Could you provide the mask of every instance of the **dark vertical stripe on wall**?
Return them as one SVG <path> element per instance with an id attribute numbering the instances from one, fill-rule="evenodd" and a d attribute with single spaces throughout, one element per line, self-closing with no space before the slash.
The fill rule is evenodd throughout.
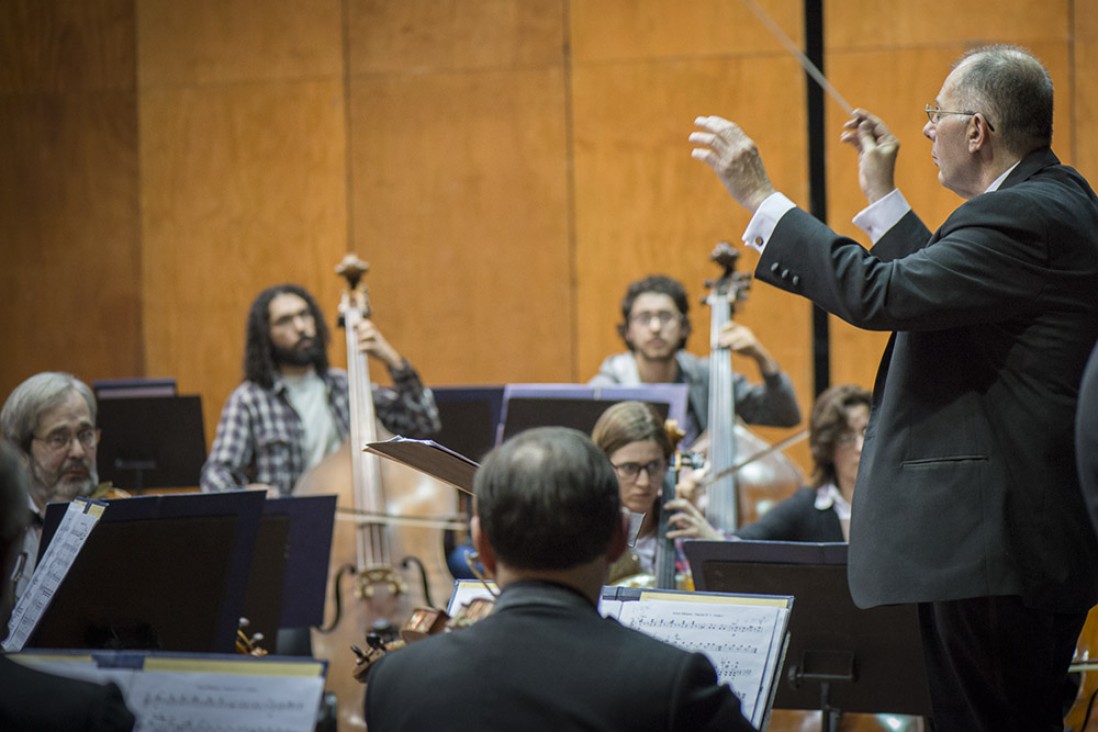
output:
<path id="1" fill-rule="evenodd" d="M 827 203 L 825 171 L 824 91 L 806 72 L 807 129 L 808 139 L 810 212 L 822 221 L 827 222 Z M 826 312 L 813 304 L 812 336 L 814 373 L 814 394 L 817 395 L 830 385 L 830 358 L 828 317 Z M 822 0 L 804 0 L 805 55 L 824 73 L 824 37 Z"/>

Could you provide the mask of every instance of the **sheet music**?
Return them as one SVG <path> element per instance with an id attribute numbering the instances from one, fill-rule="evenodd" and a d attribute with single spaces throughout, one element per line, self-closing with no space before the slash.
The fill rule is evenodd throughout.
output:
<path id="1" fill-rule="evenodd" d="M 744 716 L 758 726 L 766 714 L 774 677 L 777 672 L 789 612 L 788 608 L 769 605 L 745 605 L 730 601 L 693 601 L 689 599 L 630 601 L 607 601 L 605 597 L 600 607 L 604 615 L 615 617 L 623 624 L 686 650 L 700 652 L 707 656 L 716 668 L 720 682 L 729 684 L 741 701 Z"/>
<path id="2" fill-rule="evenodd" d="M 133 654 L 116 667 L 108 655 L 97 659 L 29 654 L 13 656 L 16 660 L 43 671 L 100 683 L 112 681 L 120 687 L 127 705 L 136 718 L 135 732 L 311 732 L 315 729 L 325 678 L 323 664 L 309 658 L 296 661 L 222 657 L 195 657 L 182 661 Z"/>
<path id="3" fill-rule="evenodd" d="M 40 620 L 75 559 L 106 507 L 103 503 L 77 497 L 70 503 L 55 535 L 47 548 L 42 560 L 35 569 L 27 588 L 16 605 L 9 623 L 9 635 L 2 645 L 5 652 L 16 652 L 21 650 Z"/>
<path id="4" fill-rule="evenodd" d="M 202 674 L 199 681 L 195 674 L 162 672 L 154 673 L 144 672 L 134 675 L 132 684 L 125 695 L 127 703 L 138 721 L 136 732 L 186 732 L 191 729 L 206 732 L 307 732 L 315 727 L 324 681 L 323 677 L 307 678 Z"/>

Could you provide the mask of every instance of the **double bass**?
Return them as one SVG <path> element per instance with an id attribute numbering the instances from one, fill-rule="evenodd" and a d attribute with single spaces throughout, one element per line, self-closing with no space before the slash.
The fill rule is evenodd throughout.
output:
<path id="1" fill-rule="evenodd" d="M 372 314 L 363 277 L 369 267 L 357 257 L 349 253 L 335 270 L 348 282 L 339 306 L 347 347 L 350 408 L 350 435 L 347 444 L 303 476 L 294 489 L 294 495 L 337 494 L 337 514 L 330 560 L 328 590 L 330 619 L 325 627 L 312 630 L 313 655 L 328 660 L 328 688 L 336 694 L 340 730 L 364 729 L 363 687 L 354 677 L 357 659 L 352 648 L 365 646 L 370 633 L 393 634 L 418 605 L 449 597 L 453 581 L 445 564 L 442 530 L 429 521 L 421 522 L 400 519 L 418 516 L 458 516 L 455 489 L 400 464 L 382 460 L 362 448 L 379 439 L 366 354 L 358 348 L 357 325 Z"/>
<path id="2" fill-rule="evenodd" d="M 751 275 L 736 272 L 735 267 L 740 254 L 726 242 L 719 242 L 709 258 L 722 269 L 721 276 L 706 283 L 710 291 L 705 300 L 710 309 L 710 376 L 708 410 L 708 443 L 707 454 L 711 479 L 707 481 L 705 515 L 708 522 L 721 531 L 730 532 L 756 519 L 762 510 L 794 493 L 802 482 L 802 476 L 795 464 L 779 452 L 770 452 L 765 442 L 742 426 L 736 418 L 734 383 L 730 349 L 719 344 L 720 332 L 730 322 L 737 302 L 744 299 L 750 286 Z M 743 460 L 748 454 L 760 458 Z"/>

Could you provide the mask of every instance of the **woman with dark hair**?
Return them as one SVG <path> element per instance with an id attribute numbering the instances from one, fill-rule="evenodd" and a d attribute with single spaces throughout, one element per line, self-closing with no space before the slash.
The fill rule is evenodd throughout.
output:
<path id="1" fill-rule="evenodd" d="M 754 523 L 742 527 L 735 532 L 737 538 L 794 541 L 833 542 L 848 541 L 850 509 L 861 453 L 864 434 L 869 418 L 872 394 L 857 385 L 845 384 L 826 389 L 816 400 L 809 422 L 809 442 L 814 464 L 811 485 L 802 489 L 770 510 Z"/>

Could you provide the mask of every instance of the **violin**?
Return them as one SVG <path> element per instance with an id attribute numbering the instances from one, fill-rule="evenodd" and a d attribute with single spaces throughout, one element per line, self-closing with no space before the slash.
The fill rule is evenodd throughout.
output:
<path id="1" fill-rule="evenodd" d="M 367 636 L 367 650 L 351 646 L 357 660 L 353 672 L 353 678 L 363 684 L 367 684 L 369 672 L 376 663 L 387 654 L 401 649 L 412 643 L 434 635 L 464 629 L 489 616 L 495 610 L 495 600 L 499 592 L 477 567 L 478 558 L 474 552 L 466 556 L 466 562 L 488 591 L 489 595 L 475 597 L 462 605 L 456 615 L 450 616 L 445 610 L 431 607 L 417 607 L 403 625 L 397 638 L 387 640 L 374 631 Z"/>

